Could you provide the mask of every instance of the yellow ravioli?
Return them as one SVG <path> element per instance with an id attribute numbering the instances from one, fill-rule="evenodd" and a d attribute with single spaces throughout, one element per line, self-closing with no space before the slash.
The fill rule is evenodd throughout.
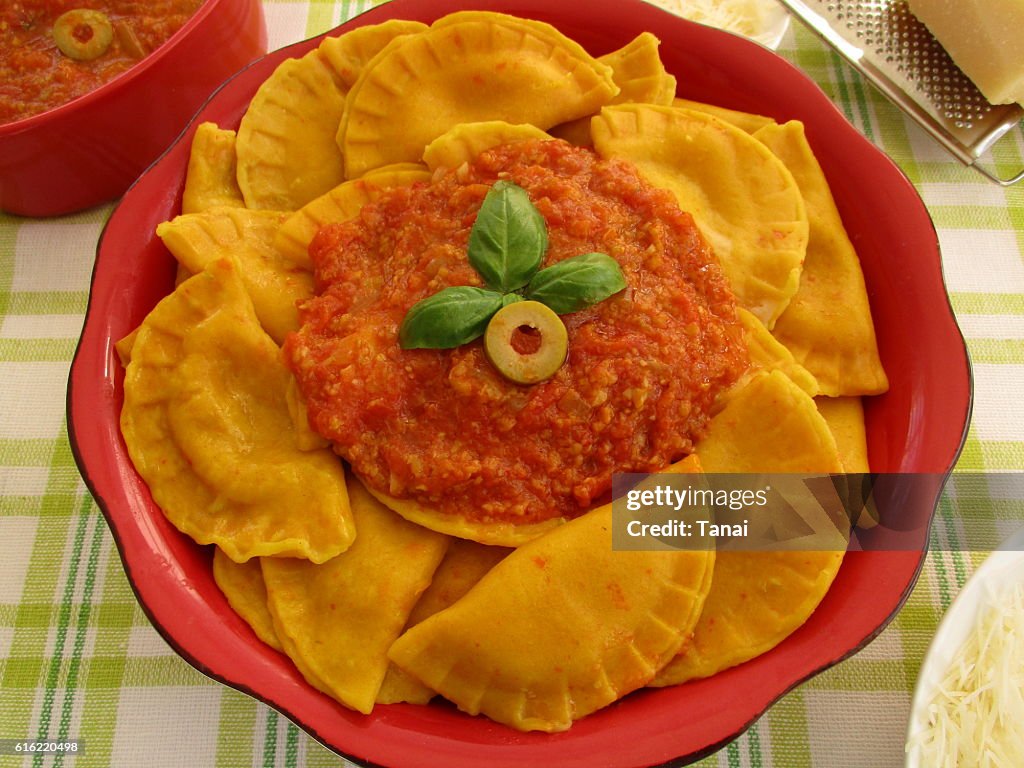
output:
<path id="1" fill-rule="evenodd" d="M 392 40 L 403 35 L 414 34 L 428 29 L 425 24 L 410 20 L 392 19 L 379 24 L 359 27 L 341 35 L 324 38 L 318 49 L 346 90 L 354 85 L 364 67 Z"/>
<path id="2" fill-rule="evenodd" d="M 805 392 L 813 397 L 818 391 L 817 382 L 807 370 L 797 362 L 790 351 L 774 338 L 768 330 L 753 314 L 742 308 L 738 308 L 737 315 L 744 330 L 744 337 L 752 365 L 747 375 L 753 375 L 756 371 L 778 369 L 784 373 Z M 726 400 L 731 393 L 727 392 L 722 400 Z M 731 391 L 740 391 L 735 386 Z"/>
<path id="3" fill-rule="evenodd" d="M 320 228 L 332 223 L 339 223 L 356 217 L 362 207 L 376 199 L 384 189 L 429 181 L 430 175 L 421 164 L 398 164 L 378 169 L 358 179 L 342 183 L 333 189 L 308 203 L 285 220 L 274 236 L 274 243 L 279 252 L 297 264 L 311 268 L 308 252 L 308 246 Z"/>
<path id="4" fill-rule="evenodd" d="M 235 131 L 218 128 L 214 123 L 206 122 L 198 126 L 192 142 L 182 201 L 182 213 L 188 214 L 218 207 L 244 207 L 244 201 L 236 179 Z"/>
<path id="5" fill-rule="evenodd" d="M 359 534 L 349 551 L 320 565 L 297 560 L 263 559 L 262 566 L 268 593 L 268 603 L 276 631 L 287 654 L 310 683 L 348 707 L 368 714 L 372 709 L 388 665 L 387 651 L 406 623 L 416 601 L 430 583 L 432 575 L 444 555 L 448 539 L 407 522 L 376 502 L 354 478 L 350 486 L 352 511 Z"/>
<path id="6" fill-rule="evenodd" d="M 243 618 L 261 640 L 278 651 L 283 651 L 283 647 L 277 637 L 267 605 L 267 594 L 259 558 L 255 558 L 243 563 L 236 563 L 218 548 L 214 551 L 213 564 L 213 572 L 216 583 L 227 599 L 232 609 Z"/>
<path id="7" fill-rule="evenodd" d="M 725 108 L 710 104 L 676 97 L 672 102 L 672 106 L 706 113 L 730 123 L 750 134 L 766 126 L 775 124 L 775 120 L 766 116 Z"/>
<path id="8" fill-rule="evenodd" d="M 457 168 L 464 163 L 472 162 L 480 153 L 493 147 L 533 139 L 545 140 L 553 138 L 540 129 L 528 124 L 512 124 L 501 121 L 488 121 L 484 122 L 461 124 L 453 127 L 427 145 L 423 153 L 423 161 L 432 172 L 441 167 L 450 169 Z"/>
<path id="9" fill-rule="evenodd" d="M 170 522 L 201 544 L 216 544 L 237 563 L 255 556 L 283 555 L 322 562 L 346 550 L 354 536 L 343 469 L 329 450 L 300 451 L 285 398 L 290 374 L 285 367 L 281 351 L 260 327 L 233 263 L 225 260 L 213 263 L 159 303 L 140 326 L 125 377 L 121 429 L 133 463 Z"/>
<path id="10" fill-rule="evenodd" d="M 849 485 L 847 490 L 848 506 L 859 528 L 868 528 L 877 525 L 879 518 L 878 511 L 870 497 L 865 499 L 868 479 L 861 476 L 870 473 L 863 405 L 860 397 L 817 397 L 814 402 L 835 438 L 844 471 L 852 476 L 846 479 Z"/>
<path id="11" fill-rule="evenodd" d="M 465 539 L 452 539 L 444 558 L 434 574 L 430 585 L 415 605 L 407 623 L 406 629 L 410 628 L 435 613 L 453 604 L 467 592 L 488 572 L 512 550 L 506 548 L 485 546 Z M 436 693 L 391 663 L 377 697 L 377 703 L 427 703 Z"/>
<path id="12" fill-rule="evenodd" d="M 157 234 L 179 262 L 191 273 L 198 273 L 212 262 L 226 258 L 234 261 L 263 328 L 279 344 L 283 343 L 285 336 L 299 327 L 297 303 L 313 296 L 313 279 L 309 270 L 281 254 L 274 244 L 274 238 L 286 214 L 267 211 L 254 211 L 238 208 L 220 208 L 183 215 L 157 226 Z"/>
<path id="13" fill-rule="evenodd" d="M 810 230 L 805 266 L 798 291 L 771 331 L 817 379 L 821 394 L 832 396 L 880 394 L 888 389 L 888 381 L 879 357 L 874 327 L 860 261 L 846 232 L 823 173 L 806 140 L 802 124 L 792 121 L 783 125 L 762 128 L 754 135 L 780 158 L 792 172 L 807 204 Z"/>
<path id="14" fill-rule="evenodd" d="M 869 468 L 863 406 L 860 397 L 816 397 L 815 403 L 835 439 L 844 471 L 848 473 L 868 473 Z"/>
<path id="15" fill-rule="evenodd" d="M 248 208 L 292 212 L 344 180 L 342 156 L 333 139 L 344 109 L 345 89 L 327 61 L 317 49 L 300 58 L 285 60 L 259 88 L 240 123 L 236 145 L 238 183 Z"/>
<path id="16" fill-rule="evenodd" d="M 590 125 L 596 151 L 604 158 L 621 158 L 632 162 L 651 184 L 674 192 L 681 209 L 690 213 L 717 256 L 739 302 L 770 329 L 797 290 L 807 244 L 808 226 L 805 204 L 791 172 L 763 144 L 727 122 L 698 111 L 643 105 L 621 105 L 604 108 Z"/>
<path id="17" fill-rule="evenodd" d="M 660 42 L 651 32 L 643 32 L 622 48 L 600 57 L 598 61 L 611 67 L 613 80 L 620 91 L 608 104 L 635 103 L 645 103 L 666 106 L 671 104 L 676 90 L 676 78 L 666 71 L 658 53 Z M 590 123 L 591 115 L 553 127 L 552 135 L 570 142 L 576 146 L 591 146 Z"/>
<path id="18" fill-rule="evenodd" d="M 622 48 L 598 58 L 598 60 L 612 68 L 614 82 L 620 90 L 610 103 L 614 104 L 629 103 L 644 103 L 658 105 L 670 105 L 675 97 L 676 87 L 676 78 L 665 69 L 658 52 L 660 41 L 657 37 L 649 32 L 643 32 Z"/>
<path id="19" fill-rule="evenodd" d="M 827 592 L 841 564 L 845 551 L 720 551 L 717 556 L 711 589 L 692 637 L 679 654 L 655 677 L 652 686 L 667 686 L 711 675 L 769 651 L 805 622 Z M 711 420 L 706 436 L 695 447 L 703 469 L 708 473 L 786 473 L 821 474 L 842 472 L 834 439 L 811 398 L 777 370 L 758 374 L 729 400 L 725 408 Z"/>
<path id="20" fill-rule="evenodd" d="M 326 37 L 318 48 L 297 59 L 289 59 L 282 63 L 259 88 L 240 123 L 236 145 L 238 183 L 248 208 L 294 211 L 344 181 L 344 163 L 335 137 L 344 112 L 346 95 L 364 66 L 392 40 L 426 27 L 420 23 L 394 20 L 382 24 L 360 27 L 338 37 Z"/>
<path id="21" fill-rule="evenodd" d="M 480 713 L 519 730 L 564 731 L 575 721 L 646 684 L 676 651 L 694 626 L 709 588 L 715 552 L 613 552 L 611 543 L 612 505 L 604 505 L 515 550 L 491 570 L 463 598 L 408 630 L 394 643 L 389 654 L 392 661 L 468 713 Z"/>
<path id="22" fill-rule="evenodd" d="M 495 120 L 532 124 L 542 129 L 594 112 L 617 92 L 609 67 L 598 62 L 574 42 L 546 24 L 488 12 L 463 12 L 441 18 L 427 31 L 393 40 L 365 68 L 347 96 L 343 120 L 336 136 L 345 160 L 345 177 L 352 179 L 382 165 L 419 160 L 427 144 L 457 124 Z"/>
<path id="23" fill-rule="evenodd" d="M 453 515 L 448 515 L 410 499 L 399 499 L 369 487 L 370 493 L 382 503 L 405 519 L 424 527 L 454 537 L 468 539 L 485 545 L 505 547 L 517 547 L 539 537 L 565 523 L 565 518 L 555 518 L 535 523 L 517 525 L 506 522 L 482 522 Z"/>

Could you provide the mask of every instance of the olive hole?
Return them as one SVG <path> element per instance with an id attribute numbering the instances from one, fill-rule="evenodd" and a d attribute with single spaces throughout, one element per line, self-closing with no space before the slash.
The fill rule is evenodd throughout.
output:
<path id="1" fill-rule="evenodd" d="M 82 23 L 74 27 L 72 34 L 75 39 L 81 43 L 87 43 L 94 37 L 94 30 L 92 26 L 88 24 Z"/>
<path id="2" fill-rule="evenodd" d="M 540 330 L 527 324 L 523 324 L 514 329 L 510 342 L 513 349 L 520 355 L 530 355 L 534 354 L 540 350 L 542 343 L 542 336 Z"/>

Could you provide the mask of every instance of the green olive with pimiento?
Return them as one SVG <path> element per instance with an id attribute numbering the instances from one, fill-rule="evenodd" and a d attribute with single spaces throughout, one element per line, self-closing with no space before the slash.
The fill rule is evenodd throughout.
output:
<path id="1" fill-rule="evenodd" d="M 503 307 L 491 318 L 484 335 L 484 348 L 487 358 L 504 377 L 518 384 L 534 384 L 545 380 L 554 375 L 567 358 L 568 338 L 565 326 L 557 314 L 544 304 L 534 301 L 519 301 Z M 515 347 L 516 333 L 539 334 L 539 346 L 533 351 L 521 351 Z"/>
<path id="2" fill-rule="evenodd" d="M 54 23 L 52 34 L 59 49 L 65 56 L 78 61 L 91 61 L 101 56 L 109 49 L 113 39 L 113 27 L 106 14 L 92 9 L 73 9 L 62 14 Z"/>

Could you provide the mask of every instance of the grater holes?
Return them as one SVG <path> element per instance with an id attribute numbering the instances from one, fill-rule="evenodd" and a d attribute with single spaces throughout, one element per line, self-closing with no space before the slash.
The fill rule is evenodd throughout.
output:
<path id="1" fill-rule="evenodd" d="M 909 10 L 906 0 L 782 0 L 783 4 L 835 46 L 865 78 L 877 85 L 913 119 L 950 147 L 977 156 L 1020 120 L 1024 110 L 1015 105 L 990 105 L 975 86 L 956 66 L 942 47 Z M 844 54 L 844 44 L 856 52 L 855 58 Z"/>
<path id="2" fill-rule="evenodd" d="M 890 65 L 949 120 L 961 128 L 969 128 L 984 115 L 988 107 L 987 102 L 979 98 L 975 88 L 952 63 L 945 51 L 909 10 L 905 2 L 868 2 L 861 4 L 862 9 L 853 15 L 862 21 L 863 30 L 858 36 L 873 47 L 876 55 Z"/>

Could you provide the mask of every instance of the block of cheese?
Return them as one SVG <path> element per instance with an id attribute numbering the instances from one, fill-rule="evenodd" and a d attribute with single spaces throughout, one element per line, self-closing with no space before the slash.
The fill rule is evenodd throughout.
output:
<path id="1" fill-rule="evenodd" d="M 909 0 L 909 8 L 943 46 L 967 77 L 973 81 L 988 101 L 994 104 L 1024 103 L 1024 0 Z"/>

